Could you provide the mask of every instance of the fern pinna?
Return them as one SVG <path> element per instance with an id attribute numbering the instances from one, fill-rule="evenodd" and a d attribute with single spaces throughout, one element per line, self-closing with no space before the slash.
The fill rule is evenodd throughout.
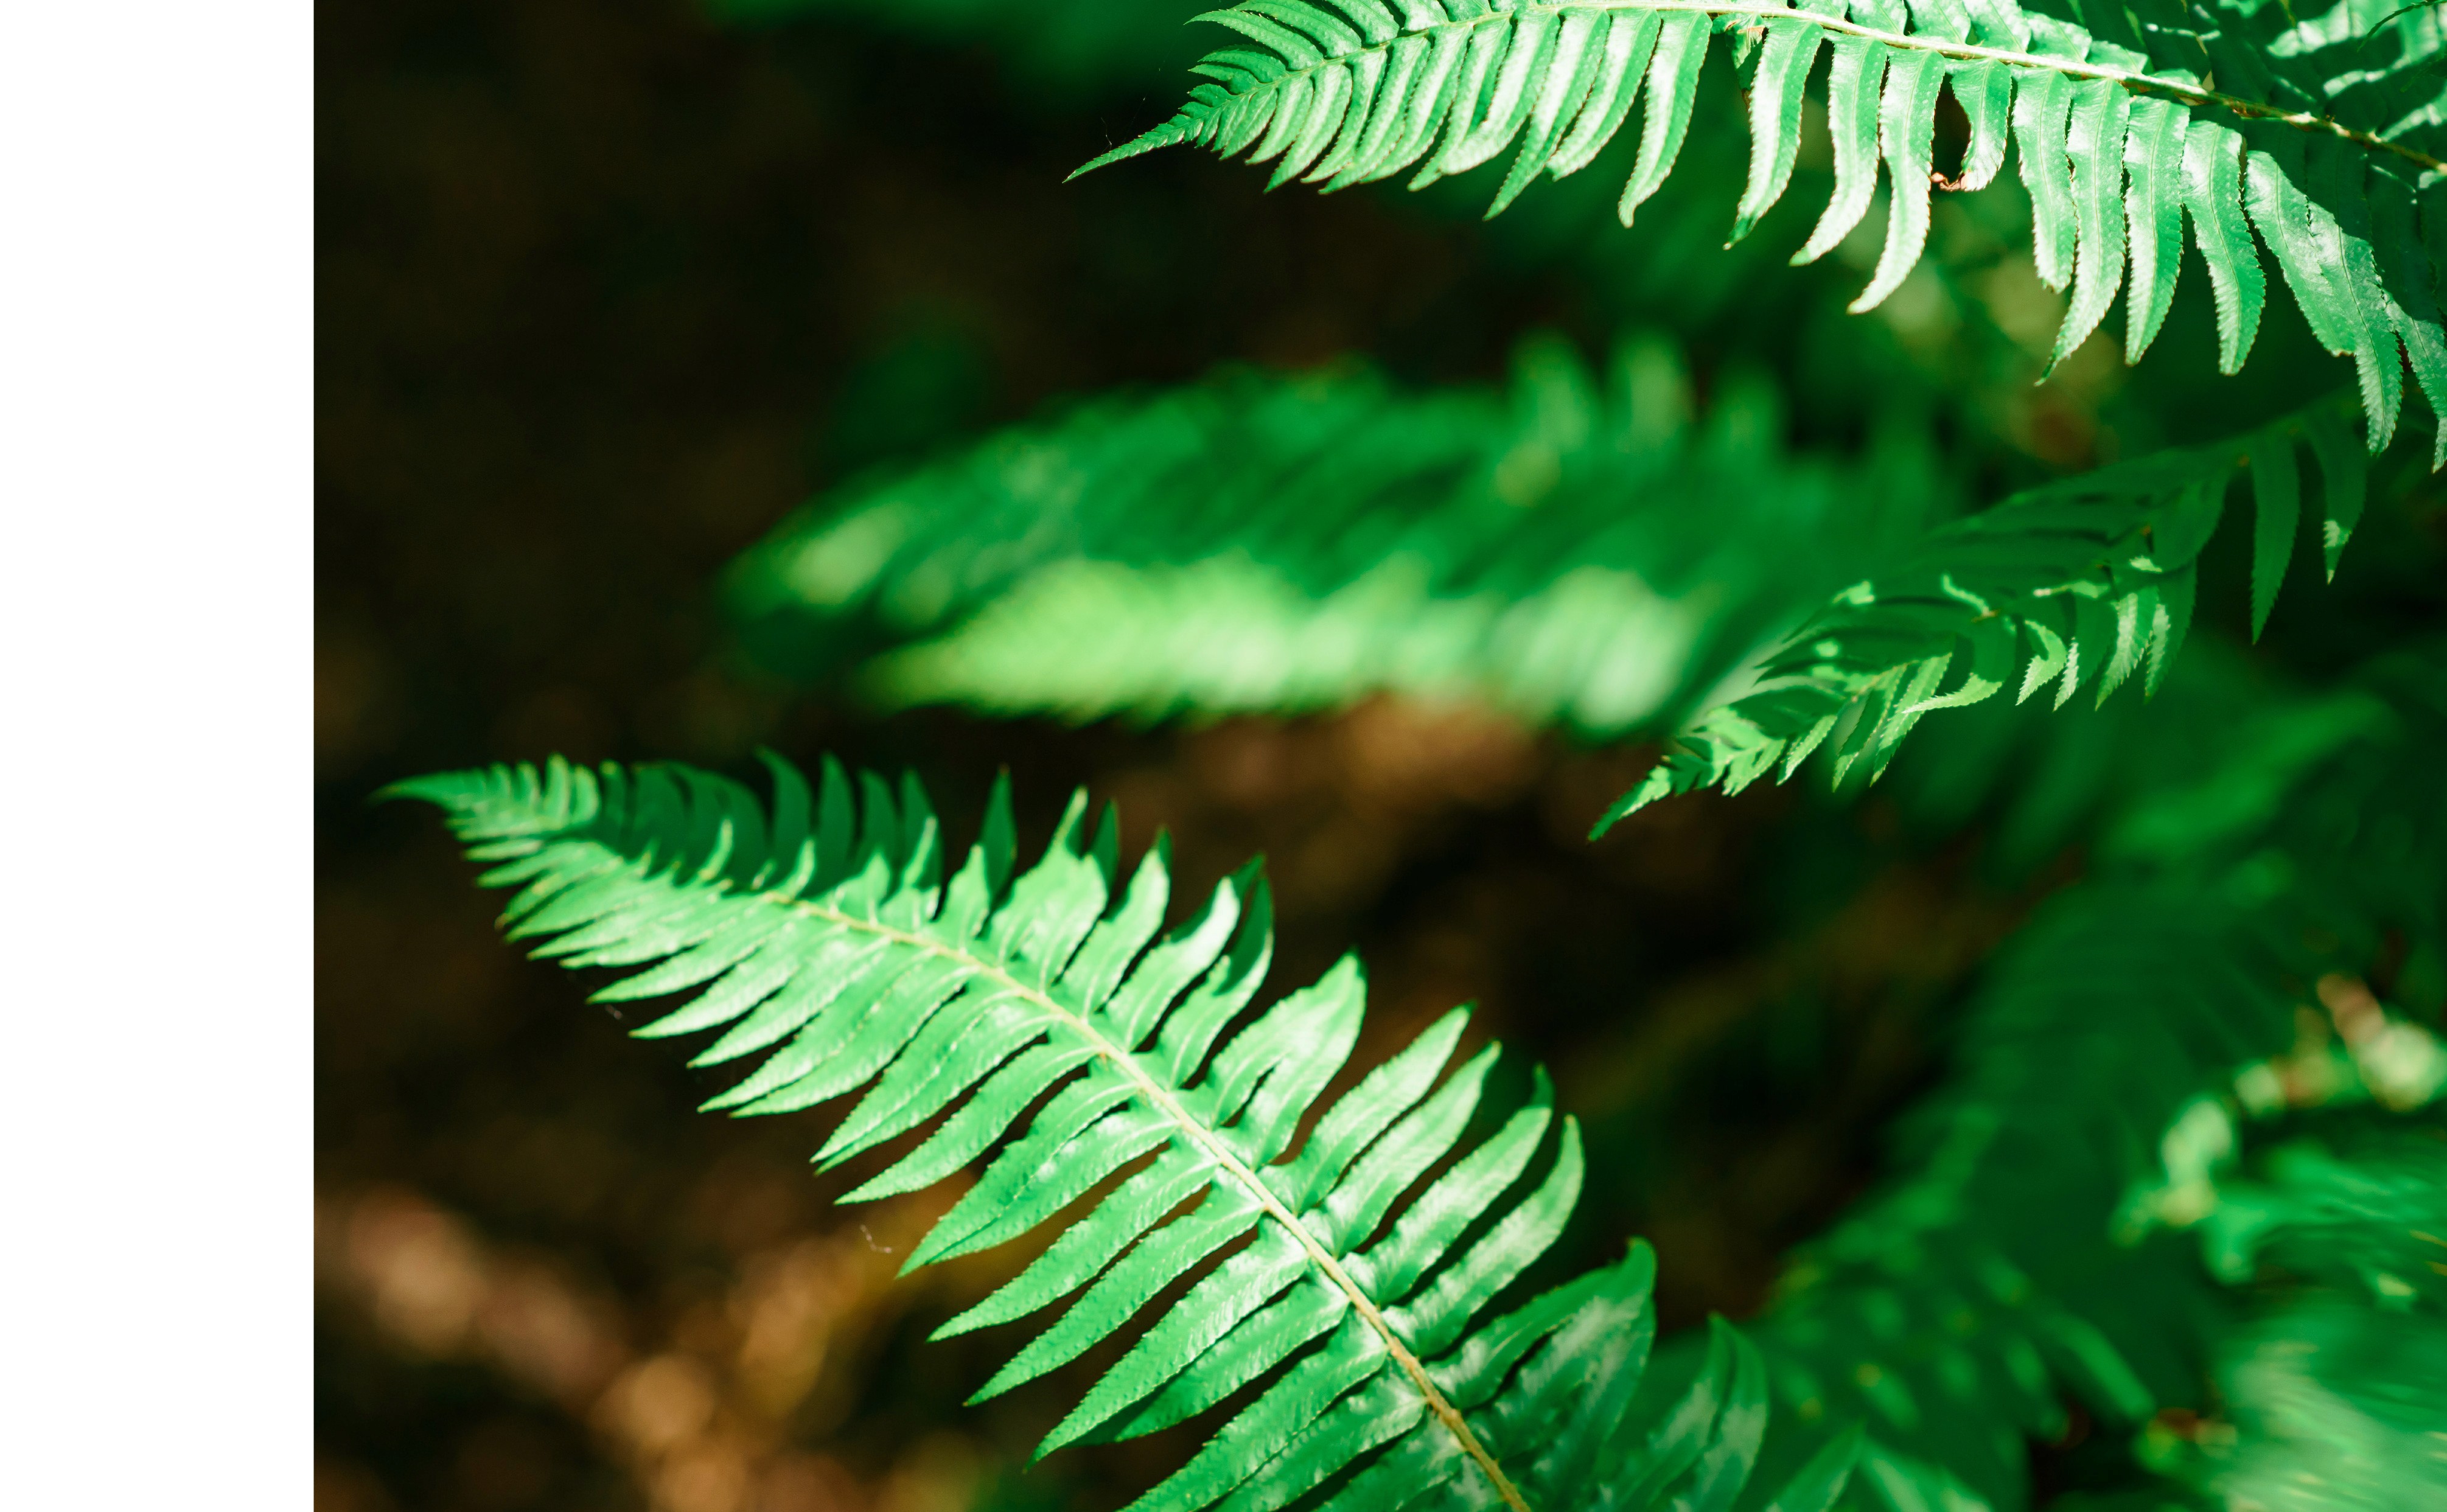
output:
<path id="1" fill-rule="evenodd" d="M 922 1143 L 850 1195 L 868 1200 L 934 1183 L 1014 1136 L 909 1257 L 912 1268 L 1016 1239 L 1111 1178 L 1124 1178 L 1011 1283 L 944 1327 L 957 1333 L 1074 1301 L 983 1388 L 991 1396 L 1067 1362 L 1123 1327 L 1167 1285 L 1206 1266 L 1045 1442 L 1129 1437 L 1190 1419 L 1272 1373 L 1272 1381 L 1144 1505 L 1261 1512 L 1327 1487 L 1334 1506 L 1726 1509 L 1744 1486 L 1767 1424 L 1767 1381 L 1754 1347 L 1720 1325 L 1705 1365 L 1663 1411 L 1632 1412 L 1654 1328 L 1646 1251 L 1488 1317 L 1487 1309 L 1556 1238 L 1578 1195 L 1584 1160 L 1574 1121 L 1555 1116 L 1545 1074 L 1481 1143 L 1462 1149 L 1498 1058 L 1492 1044 L 1447 1072 L 1467 1021 L 1456 1010 L 1301 1126 L 1356 1041 L 1365 989 L 1355 959 L 1240 1026 L 1272 954 L 1268 891 L 1251 871 L 1229 879 L 1160 941 L 1171 884 L 1162 842 L 1123 880 L 1112 811 L 1091 834 L 1077 795 L 1040 861 L 1017 876 L 1007 790 L 998 787 L 980 841 L 945 880 L 945 841 L 921 790 L 825 766 L 817 791 L 778 759 L 770 815 L 738 784 L 682 766 L 495 768 L 413 780 L 391 791 L 440 805 L 492 885 L 517 887 L 504 927 L 567 966 L 637 969 L 596 995 L 609 1002 L 692 992 L 688 1003 L 638 1031 L 653 1038 L 724 1029 L 693 1064 L 766 1058 L 710 1107 L 780 1113 L 867 1088 L 817 1157 L 837 1164 L 946 1115 Z M 1808 1464 L 1779 1503 L 1789 1512 L 1818 1512 L 1841 1490 L 1853 1443 L 1839 1439 Z"/>
<path id="2" fill-rule="evenodd" d="M 1752 161 L 1729 235 L 1740 239 L 1784 194 L 1797 158 L 1803 94 L 1821 50 L 1830 56 L 1824 89 L 1835 167 L 1832 197 L 1794 262 L 1828 254 L 1868 214 L 1883 163 L 1890 193 L 1885 248 L 1855 312 L 1889 297 L 1924 254 L 1932 186 L 1975 190 L 1994 181 L 2013 147 L 2032 206 L 2034 255 L 2042 281 L 2072 295 L 2053 350 L 2059 362 L 2096 330 L 2120 288 L 2129 290 L 2124 353 L 2136 362 L 2162 328 L 2180 270 L 2187 221 L 2216 294 L 2220 367 L 2239 369 L 2256 338 L 2266 296 L 2257 232 L 2321 344 L 2355 361 L 2374 451 L 2395 432 L 2407 364 L 2434 414 L 2447 414 L 2447 358 L 2433 264 L 2447 245 L 2447 210 L 2431 182 L 2447 163 L 2439 64 L 2447 40 L 2434 8 L 2348 0 L 2313 20 L 2242 0 L 2156 0 L 2132 7 L 2001 0 L 1809 0 L 1794 6 L 1740 0 L 1249 0 L 1205 14 L 1244 39 L 1196 66 L 1206 78 L 1173 118 L 1091 161 L 1081 172 L 1168 144 L 1192 143 L 1275 163 L 1274 184 L 1297 178 L 1334 189 L 1416 169 L 1413 187 L 1514 154 L 1488 213 L 1498 213 L 1542 173 L 1560 178 L 1587 167 L 1647 99 L 1620 215 L 1626 225 L 1675 167 L 1712 41 L 1728 33 L 1736 64 L 1748 61 Z M 1940 92 L 1951 92 L 1969 126 L 1956 177 L 1938 174 L 1933 146 Z"/>

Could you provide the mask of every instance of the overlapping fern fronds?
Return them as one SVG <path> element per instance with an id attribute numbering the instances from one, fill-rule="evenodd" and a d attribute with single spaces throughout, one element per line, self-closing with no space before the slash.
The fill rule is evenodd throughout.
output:
<path id="1" fill-rule="evenodd" d="M 925 1139 L 850 1195 L 854 1200 L 915 1190 L 999 1150 L 909 1257 L 913 1267 L 1011 1241 L 1117 1178 L 1018 1277 L 944 1327 L 953 1333 L 1065 1307 L 983 1389 L 990 1396 L 1048 1371 L 1121 1330 L 1172 1283 L 1195 1275 L 1045 1442 L 1127 1437 L 1194 1418 L 1266 1382 L 1144 1506 L 1263 1512 L 1321 1489 L 1340 1507 L 1727 1508 L 1743 1486 L 1767 1423 L 1767 1386 L 1755 1351 L 1720 1324 L 1706 1366 L 1661 1413 L 1630 1413 L 1654 1329 L 1647 1252 L 1487 1315 L 1561 1231 L 1582 1181 L 1577 1126 L 1554 1112 L 1544 1072 L 1515 1106 L 1483 1109 L 1498 1050 L 1490 1045 L 1449 1070 L 1467 1021 L 1456 1010 L 1308 1122 L 1359 1032 L 1365 985 L 1354 959 L 1251 1017 L 1272 942 L 1266 890 L 1251 872 L 1227 879 L 1175 930 L 1163 932 L 1172 884 L 1161 843 L 1124 878 L 1111 811 L 1091 832 L 1084 794 L 1073 799 L 1041 861 L 1017 874 L 1007 794 L 998 789 L 980 841 L 947 878 L 943 834 L 920 788 L 825 767 L 816 791 L 778 760 L 770 813 L 736 784 L 682 766 L 576 769 L 559 762 L 421 778 L 393 791 L 438 804 L 492 885 L 515 887 L 504 929 L 570 967 L 623 970 L 598 1001 L 688 994 L 680 1007 L 636 1031 L 651 1038 L 722 1030 L 693 1064 L 762 1063 L 709 1107 L 783 1112 L 866 1089 L 817 1156 L 832 1165 L 932 1125 Z M 1820 1512 L 1842 1488 L 1849 1443 L 1816 1458 L 1783 1493 L 1786 1508 Z M 1495 1131 L 1464 1148 L 1475 1114 Z"/>
<path id="2" fill-rule="evenodd" d="M 1736 376 L 1697 418 L 1679 361 L 1661 342 L 1633 342 L 1618 353 L 1603 387 L 1563 342 L 1525 345 L 1508 396 L 1458 387 L 1406 394 L 1363 370 L 1279 378 L 1240 371 L 1145 398 L 1110 399 L 991 439 L 971 452 L 824 501 L 742 559 L 730 599 L 772 661 L 813 676 L 856 652 L 860 626 L 897 647 L 872 663 L 863 687 L 888 703 L 957 701 L 998 711 L 1053 711 L 1075 717 L 1298 710 L 1348 704 L 1375 691 L 1474 699 L 1530 719 L 1606 734 L 1674 720 L 1819 597 L 1950 509 L 1922 436 L 1892 425 L 1865 463 L 1843 467 L 1784 452 L 1775 394 Z"/>
<path id="3" fill-rule="evenodd" d="M 2214 1285 L 2188 1246 L 2163 1238 L 2134 1250 L 2132 1213 L 2168 1221 L 2203 1097 L 2275 1080 L 2292 1106 L 2358 1083 L 2384 1100 L 2410 1088 L 2386 1012 L 2361 998 L 2328 1005 L 2349 1049 L 2324 1083 L 2303 1071 L 2298 983 L 2362 971 L 2391 951 L 2394 990 L 2434 1020 L 2447 992 L 2447 801 L 2433 765 L 2447 730 L 2447 648 L 2390 659 L 2338 694 L 2296 700 L 2295 735 L 2238 744 L 2217 766 L 2147 795 L 2098 845 L 2108 874 L 2058 901 L 2008 950 L 1963 1030 L 1956 1081 L 1904 1126 L 1898 1181 L 1801 1256 L 1770 1312 L 1744 1335 L 1721 1325 L 1648 1367 L 1647 1253 L 1485 1318 L 1558 1233 L 1579 1185 L 1579 1140 L 1544 1084 L 1481 1116 L 1496 1132 L 1468 1149 L 1461 1138 L 1491 1085 L 1492 1046 L 1448 1071 L 1465 1025 L 1454 1012 L 1303 1125 L 1356 1038 L 1363 988 L 1355 963 L 1252 1015 L 1271 945 L 1264 885 L 1242 873 L 1159 941 L 1171 888 L 1161 844 L 1124 881 L 1110 812 L 1091 832 L 1075 798 L 1040 863 L 1017 875 L 1008 803 L 997 793 L 981 841 L 946 883 L 940 832 L 921 792 L 826 767 L 817 792 L 779 762 L 771 812 L 732 783 L 684 767 L 496 768 L 420 780 L 397 790 L 440 804 L 493 885 L 517 887 L 504 925 L 568 965 L 633 970 L 599 998 L 692 995 L 640 1034 L 720 1033 L 695 1062 L 765 1061 L 709 1106 L 773 1113 L 867 1089 L 818 1155 L 831 1164 L 932 1127 L 853 1199 L 909 1191 L 1001 1149 L 913 1255 L 913 1266 L 1015 1238 L 1102 1186 L 1105 1195 L 1021 1275 L 946 1330 L 1011 1321 L 1076 1299 L 985 1387 L 991 1395 L 1069 1361 L 1195 1276 L 1047 1443 L 1122 1437 L 1196 1417 L 1256 1382 L 1263 1387 L 1147 1505 L 1276 1507 L 1319 1490 L 1336 1505 L 1828 1507 L 1849 1475 L 1887 1506 L 2021 1505 L 2025 1436 L 2058 1432 L 2068 1390 L 2114 1424 L 2191 1400 Z M 2267 1240 L 2267 1224 L 2210 1236 L 2240 1253 Z M 2362 1200 L 2426 1201 L 2419 1180 L 2369 1197 Z"/>
<path id="4" fill-rule="evenodd" d="M 2447 793 L 2435 779 L 2436 748 L 2447 736 L 2447 645 L 2381 663 L 2339 694 L 2285 696 L 2255 742 L 2239 742 L 2208 769 L 2142 796 L 2102 843 L 2103 876 L 2054 900 L 2002 952 L 1963 1020 L 1947 1086 L 1900 1126 L 1895 1181 L 1799 1253 L 1768 1313 L 1750 1326 L 1785 1408 L 1762 1455 L 1763 1479 L 1823 1441 L 1826 1422 L 1868 1425 L 1859 1476 L 1899 1509 L 1966 1497 L 2003 1512 L 2025 1504 L 2027 1440 L 2058 1436 L 2069 1393 L 2107 1424 L 2139 1425 L 2156 1406 L 2199 1406 L 2195 1366 L 2224 1314 L 2218 1284 L 2250 1279 L 2255 1256 L 2330 1240 L 2316 1265 L 2367 1279 L 2376 1295 L 2431 1258 L 2408 1230 L 2447 1173 L 2447 1144 L 2340 1147 L 2318 1164 L 2303 1150 L 2232 1180 L 2235 1119 L 2368 1104 L 2434 1107 L 2447 1071 L 2435 1029 L 2447 999 Z M 2389 966 L 2389 1008 L 2361 980 L 2374 966 Z M 2152 1228 L 2198 1227 L 2202 1251 Z"/>
<path id="5" fill-rule="evenodd" d="M 2020 494 L 1990 509 L 1938 528 L 1905 563 L 1845 590 L 1766 659 L 1754 690 L 1701 716 L 1664 761 L 1604 815 L 1598 832 L 1660 797 L 1716 784 L 1734 791 L 1772 773 L 1781 781 L 1822 746 L 1831 751 L 1837 782 L 1857 767 L 1874 776 L 1925 714 L 1980 703 L 2012 687 L 2020 701 L 2050 689 L 2058 707 L 2085 690 L 2101 702 L 2134 677 L 2154 691 L 2180 649 L 2193 614 L 2198 558 L 2220 522 L 2231 482 L 2248 473 L 2253 491 L 2250 626 L 2256 639 L 2275 604 L 2304 528 L 2303 450 L 2318 463 L 2321 551 L 2330 576 L 2363 511 L 2369 478 L 2348 400 L 2314 405 L 2235 441 L 2162 452 Z"/>
<path id="6" fill-rule="evenodd" d="M 2406 363 L 2434 413 L 2447 416 L 2447 337 L 2442 337 L 2433 260 L 2447 242 L 2447 212 L 2430 183 L 2447 156 L 2447 80 L 2438 68 L 2447 39 L 2434 9 L 2350 0 L 2311 18 L 2238 0 L 2156 0 L 2137 8 L 2019 6 L 2015 0 L 1817 0 L 1793 7 L 1757 0 L 1249 0 L 1206 14 L 1241 37 L 1196 66 L 1206 77 L 1175 116 L 1080 170 L 1182 142 L 1275 163 L 1274 184 L 1297 178 L 1334 189 L 1411 170 L 1414 187 L 1512 154 L 1489 213 L 1498 213 L 1543 173 L 1560 178 L 1587 167 L 1646 97 L 1636 161 L 1618 205 L 1625 225 L 1673 171 L 1712 41 L 1729 34 L 1736 64 L 1748 59 L 1753 157 L 1730 235 L 1739 240 L 1784 194 L 1797 156 L 1803 95 L 1821 51 L 1830 55 L 1824 91 L 1835 159 L 1832 197 L 1794 262 L 1829 253 L 1868 214 L 1883 165 L 1889 191 L 1886 249 L 1855 311 L 1885 301 L 1924 255 L 1932 185 L 1975 190 L 1994 180 L 2013 148 L 2033 207 L 2034 259 L 2048 287 L 2073 291 L 2054 353 L 2062 360 L 2096 329 L 2121 288 L 2129 290 L 2124 352 L 2138 361 L 2163 325 L 2182 262 L 2187 222 L 2216 295 L 2221 368 L 2240 369 L 2257 333 L 2267 293 L 2255 231 L 2324 347 L 2355 359 L 2374 451 L 2397 427 Z M 1969 123 L 1969 144 L 1954 179 L 1938 173 L 1933 145 L 1940 93 L 1950 92 Z"/>

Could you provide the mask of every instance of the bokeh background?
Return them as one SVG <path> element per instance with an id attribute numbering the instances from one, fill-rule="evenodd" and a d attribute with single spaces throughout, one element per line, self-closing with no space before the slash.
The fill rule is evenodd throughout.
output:
<path id="1" fill-rule="evenodd" d="M 1996 877 L 1969 841 L 1926 844 L 1884 799 L 1841 808 L 1793 789 L 1664 805 L 1592 847 L 1581 836 L 1653 751 L 1580 748 L 1470 709 L 1375 702 L 1334 717 L 1151 731 L 869 711 L 798 695 L 736 657 L 714 608 L 722 566 L 826 484 L 1026 415 L 1054 396 L 1188 378 L 1225 359 L 1298 368 L 1364 351 L 1409 383 L 1495 379 L 1525 331 L 1556 330 L 1592 353 L 1634 325 L 1668 331 L 1700 378 L 1763 369 L 1793 391 L 1796 442 L 1843 449 L 1898 410 L 1944 437 L 1966 489 L 2085 464 L 2187 430 L 2184 403 L 2134 409 L 2108 335 L 2037 386 L 2058 303 L 2030 274 L 2011 195 L 1940 205 L 1936 258 L 1875 318 L 1839 314 L 1877 241 L 1799 273 L 1780 266 L 1823 198 L 1823 136 L 1812 134 L 1793 198 L 1750 247 L 1718 250 L 1739 127 L 1703 113 L 1685 170 L 1632 234 L 1613 226 L 1606 175 L 1540 192 L 1490 227 L 1467 193 L 1263 194 L 1261 175 L 1181 153 L 1063 186 L 1070 167 L 1168 111 L 1187 55 L 1180 4 L 1055 4 L 1016 32 L 980 2 L 705 8 L 686 0 L 385 0 L 319 16 L 318 211 L 316 1505 L 325 1512 L 638 1507 L 681 1512 L 925 1512 L 1120 1505 L 1179 1458 L 1178 1439 L 1026 1459 L 1099 1359 L 980 1408 L 961 1404 L 1013 1343 L 1008 1330 L 926 1346 L 925 1333 L 1026 1260 L 1000 1252 L 899 1281 L 899 1258 L 951 1193 L 835 1209 L 858 1170 L 818 1179 L 806 1163 L 833 1113 L 728 1123 L 691 1112 L 711 1087 L 582 1002 L 584 986 L 501 947 L 466 869 L 426 816 L 368 803 L 388 780 L 497 758 L 673 756 L 744 772 L 753 746 L 919 771 L 960 837 L 1007 765 L 1034 841 L 1075 784 L 1121 801 L 1132 845 L 1168 827 L 1188 887 L 1266 854 L 1283 918 L 1275 983 L 1296 986 L 1356 946 L 1375 989 L 1363 1061 L 1457 1000 L 1549 1065 L 1592 1138 L 1592 1179 L 1569 1259 L 1656 1240 L 1669 1324 L 1756 1309 L 1783 1248 L 1810 1235 L 1875 1176 L 1880 1126 L 1933 1076 L 1966 970 L 2074 860 Z M 2189 289 L 2152 364 L 2160 396 L 2208 384 L 2207 303 Z M 2283 369 L 2300 319 L 2276 300 L 2256 363 Z M 2216 400 L 2228 428 L 2262 399 L 2243 385 Z M 1739 109 L 1722 78 L 1706 108 Z"/>

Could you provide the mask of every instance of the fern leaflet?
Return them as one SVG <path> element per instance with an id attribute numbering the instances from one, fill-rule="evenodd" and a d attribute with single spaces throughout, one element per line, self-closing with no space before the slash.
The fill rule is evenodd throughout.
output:
<path id="1" fill-rule="evenodd" d="M 1326 1487 L 1336 1507 L 1727 1507 L 1745 1484 L 1766 1425 L 1766 1380 L 1753 1346 L 1719 1324 L 1706 1366 L 1659 1419 L 1627 1412 L 1653 1331 L 1646 1250 L 1488 1319 L 1480 1315 L 1558 1236 L 1581 1185 L 1582 1153 L 1575 1122 L 1555 1116 L 1545 1073 L 1489 1137 L 1462 1147 L 1498 1053 L 1490 1045 L 1444 1075 L 1466 1024 L 1457 1009 L 1324 1110 L 1303 1143 L 1294 1138 L 1358 1035 L 1365 986 L 1355 959 L 1241 1025 L 1272 954 L 1268 894 L 1252 870 L 1221 883 L 1202 909 L 1159 941 L 1171 884 L 1161 843 L 1123 880 L 1111 810 L 1091 834 L 1077 795 L 1040 862 L 1017 876 L 1007 790 L 998 788 L 980 841 L 945 882 L 941 833 L 921 790 L 825 765 L 816 790 L 777 759 L 771 814 L 737 784 L 683 766 L 577 769 L 558 762 L 416 779 L 391 791 L 440 805 L 492 885 L 516 887 L 504 929 L 569 966 L 629 969 L 598 1001 L 692 994 L 637 1033 L 654 1038 L 725 1030 L 692 1064 L 766 1059 L 708 1107 L 779 1113 L 868 1088 L 816 1157 L 834 1165 L 941 1119 L 922 1142 L 850 1195 L 860 1200 L 926 1186 L 1003 1145 L 909 1257 L 911 1268 L 1009 1241 L 1119 1177 L 1022 1275 L 944 1328 L 962 1332 L 1078 1299 L 985 1386 L 991 1396 L 1063 1364 L 1119 1330 L 1171 1281 L 1199 1274 L 1044 1443 L 1135 1436 L 1200 1415 L 1261 1378 L 1271 1381 L 1143 1506 L 1264 1512 Z M 1790 1505 L 1823 1509 L 1842 1488 L 1850 1448 L 1838 1446 L 1809 1465 Z"/>
<path id="2" fill-rule="evenodd" d="M 1673 172 L 1711 42 L 1730 33 L 1736 64 L 1749 59 L 1752 161 L 1730 236 L 1741 238 L 1784 194 L 1797 155 L 1802 93 L 1823 49 L 1835 182 L 1828 207 L 1793 261 L 1814 261 L 1845 238 L 1869 211 L 1882 165 L 1890 189 L 1885 251 L 1854 311 L 1872 309 L 1898 289 L 1925 248 L 1931 185 L 1974 190 L 1994 181 L 2013 147 L 2033 206 L 2034 257 L 2043 282 L 2072 292 L 2053 360 L 2071 354 L 2128 288 L 2125 356 L 2135 362 L 2156 338 L 2173 294 L 2188 220 L 2216 293 L 2221 368 L 2239 369 L 2255 339 L 2266 293 L 2256 231 L 2324 347 L 2355 360 L 2374 452 L 2394 434 L 2407 363 L 2434 414 L 2447 416 L 2447 354 L 2433 267 L 2447 228 L 2432 181 L 2447 161 L 2438 62 L 2447 43 L 2436 14 L 2351 0 L 2312 22 L 2238 0 L 2157 0 L 2130 10 L 2082 5 L 2077 22 L 2009 0 L 1807 0 L 1798 6 L 1719 0 L 1248 0 L 1204 16 L 1241 34 L 1242 44 L 1211 53 L 1193 70 L 1205 76 L 1175 116 L 1078 171 L 1182 142 L 1276 163 L 1273 186 L 1296 178 L 1335 189 L 1412 169 L 1414 188 L 1515 152 L 1488 214 L 1498 214 L 1538 176 L 1578 173 L 1623 128 L 1645 89 L 1637 156 L 1618 206 L 1624 225 Z M 1969 145 L 1958 179 L 1935 174 L 1932 144 L 1940 92 L 1951 92 L 1970 124 Z"/>
<path id="3" fill-rule="evenodd" d="M 2248 471 L 2255 501 L 2251 577 L 2252 634 L 2260 634 L 2286 576 L 2301 526 L 2300 448 L 2308 447 L 2322 473 L 2324 564 L 2330 576 L 2361 516 L 2368 485 L 2365 461 L 2350 431 L 2351 404 L 2342 400 L 2310 406 L 2235 442 L 2162 452 L 2014 496 L 1991 509 L 1937 529 L 1904 564 L 1843 591 L 1764 662 L 1755 690 L 1709 711 L 1679 738 L 1679 747 L 1606 812 L 1597 833 L 1660 797 L 1716 784 L 1733 792 L 1772 772 L 1781 781 L 1822 746 L 1831 750 L 1838 783 L 1857 767 L 1874 778 L 1925 714 L 1980 703 L 2015 685 L 2019 702 L 2052 687 L 2058 708 L 2086 688 L 2101 702 L 2134 676 L 2154 692 L 2184 641 L 2193 611 L 2197 558 L 2218 525 L 2230 482 Z"/>

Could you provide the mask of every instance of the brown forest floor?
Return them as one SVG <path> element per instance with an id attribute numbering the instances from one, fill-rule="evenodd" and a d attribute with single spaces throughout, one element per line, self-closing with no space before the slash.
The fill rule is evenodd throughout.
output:
<path id="1" fill-rule="evenodd" d="M 893 1273 L 940 1193 L 853 1211 L 804 1164 L 830 1114 L 736 1124 L 693 1115 L 701 1081 L 582 1002 L 582 987 L 500 946 L 464 868 L 426 817 L 364 802 L 394 777 L 500 757 L 681 757 L 736 768 L 753 744 L 920 771 L 959 834 L 997 765 L 1012 767 L 1033 837 L 1073 784 L 1122 800 L 1134 842 L 1167 825 L 1191 885 L 1267 853 L 1285 921 L 1276 981 L 1296 985 L 1356 945 L 1375 984 L 1366 1058 L 1454 1001 L 1477 1000 L 1484 1029 L 1546 1057 L 1596 1151 L 1575 1258 L 1655 1239 L 1669 1322 L 1756 1308 L 1781 1249 L 1821 1226 L 1874 1173 L 1877 1128 L 1931 1070 L 1930 1019 L 2006 917 L 1945 856 L 1912 859 L 1874 805 L 1831 820 L 1784 791 L 1666 807 L 1595 848 L 1578 838 L 1642 753 L 1576 751 L 1467 711 L 1375 704 L 1334 719 L 1147 733 L 811 707 L 731 666 L 708 604 L 725 561 L 844 468 L 1022 414 L 1051 394 L 1185 376 L 1225 357 L 1294 364 L 1367 349 L 1413 377 L 1489 376 L 1525 325 L 1579 329 L 1569 290 L 1474 263 L 1470 232 L 1401 218 L 1369 197 L 1260 197 L 1253 177 L 1185 158 L 1061 189 L 1061 173 L 1105 140 L 1099 117 L 1014 105 L 989 62 L 833 28 L 726 36 L 673 4 L 540 0 L 329 9 L 320 19 L 317 709 L 317 1503 L 324 1512 L 650 1506 L 678 1512 L 914 1512 L 1119 1504 L 1180 1455 L 1178 1438 L 1018 1466 L 1096 1361 L 979 1409 L 960 1405 L 1013 1343 L 1011 1329 L 930 1347 L 924 1333 L 1026 1257 L 992 1255 L 903 1283 Z"/>

